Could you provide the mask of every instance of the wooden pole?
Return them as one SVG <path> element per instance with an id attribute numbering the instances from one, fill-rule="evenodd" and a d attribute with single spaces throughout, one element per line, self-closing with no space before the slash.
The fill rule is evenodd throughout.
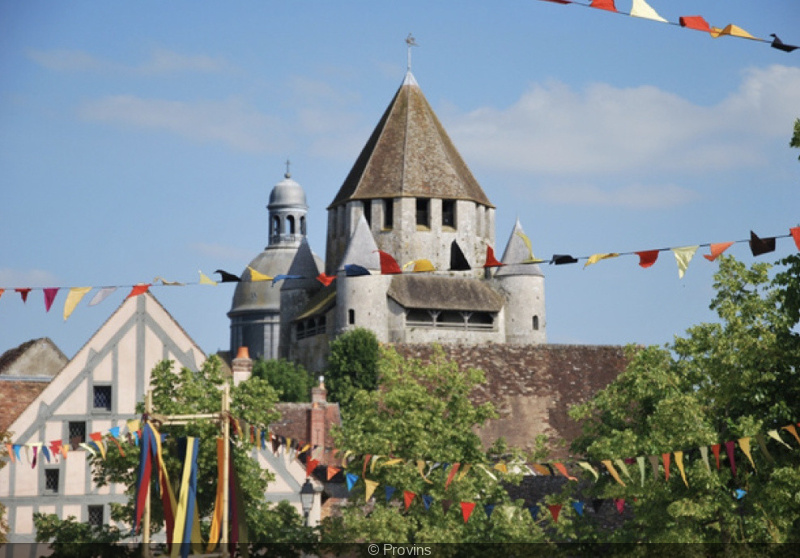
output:
<path id="1" fill-rule="evenodd" d="M 222 532 L 221 537 L 222 557 L 227 558 L 228 554 L 228 538 L 229 522 L 228 513 L 230 496 L 229 491 L 229 473 L 230 453 L 229 449 L 230 433 L 230 405 L 229 394 L 230 386 L 226 381 L 223 388 L 222 403 L 222 414 L 223 442 L 224 446 L 223 451 L 223 497 Z"/>
<path id="2" fill-rule="evenodd" d="M 148 557 L 150 556 L 150 531 L 151 509 L 150 493 L 151 491 L 151 484 L 148 479 L 146 490 L 146 494 L 144 514 L 144 520 L 142 541 L 143 545 L 143 556 Z M 149 417 L 152 412 L 152 391 L 148 390 L 146 394 L 145 405 L 145 426 L 149 421 Z M 141 451 L 146 451 L 149 449 L 142 446 Z"/>

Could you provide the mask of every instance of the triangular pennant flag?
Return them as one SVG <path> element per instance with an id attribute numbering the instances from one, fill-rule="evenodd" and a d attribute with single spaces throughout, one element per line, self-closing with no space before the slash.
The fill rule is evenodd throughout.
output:
<path id="1" fill-rule="evenodd" d="M 626 478 L 627 478 L 632 481 L 633 480 L 629 472 L 625 463 L 622 459 L 615 459 L 614 464 L 622 471 Z"/>
<path id="2" fill-rule="evenodd" d="M 448 475 L 445 485 L 445 489 L 446 491 L 458 471 L 460 466 L 460 463 L 455 463 L 451 469 Z"/>
<path id="3" fill-rule="evenodd" d="M 660 250 L 650 250 L 648 251 L 635 252 L 640 257 L 639 266 L 643 268 L 648 268 L 655 264 L 657 260 Z"/>
<path id="4" fill-rule="evenodd" d="M 499 463 L 495 464 L 494 469 L 505 474 L 509 473 L 508 472 L 507 465 L 503 462 L 497 462 Z"/>
<path id="5" fill-rule="evenodd" d="M 407 511 L 411 505 L 416 495 L 414 492 L 408 491 L 407 490 L 403 492 L 405 509 Z"/>
<path id="6" fill-rule="evenodd" d="M 566 468 L 564 464 L 563 463 L 555 462 L 557 463 L 553 463 L 554 467 L 565 477 L 569 480 L 572 481 L 578 481 L 577 477 L 572 476 L 568 473 Z"/>
<path id="7" fill-rule="evenodd" d="M 462 516 L 465 524 L 468 521 L 475 507 L 475 503 L 471 502 L 461 502 L 460 504 L 462 512 Z"/>
<path id="8" fill-rule="evenodd" d="M 721 444 L 712 444 L 711 448 L 716 460 L 716 465 L 718 470 L 720 470 L 720 454 Z"/>
<path id="9" fill-rule="evenodd" d="M 726 448 L 726 452 L 728 456 L 732 473 L 735 478 L 736 475 L 736 467 L 734 451 L 735 447 L 735 441 L 729 441 L 725 443 Z"/>
<path id="10" fill-rule="evenodd" d="M 594 254 L 588 258 L 586 264 L 585 262 L 584 268 L 585 268 L 598 262 L 605 259 L 615 258 L 620 255 L 617 253 L 601 253 L 597 254 Z"/>
<path id="11" fill-rule="evenodd" d="M 199 284 L 205 284 L 215 286 L 219 283 L 213 280 L 202 272 L 203 271 L 198 270 L 198 272 L 200 276 Z"/>
<path id="12" fill-rule="evenodd" d="M 670 462 L 671 458 L 670 453 L 663 453 L 662 455 L 662 459 L 664 467 L 665 475 L 665 480 L 668 481 L 670 476 Z"/>
<path id="13" fill-rule="evenodd" d="M 638 456 L 636 459 L 640 472 L 641 486 L 644 486 L 645 479 L 646 473 L 645 460 L 644 456 Z"/>
<path id="14" fill-rule="evenodd" d="M 81 300 L 93 287 L 75 287 L 70 289 L 65 302 L 63 313 L 64 320 L 66 321 Z"/>
<path id="15" fill-rule="evenodd" d="M 763 434 L 760 433 L 756 435 L 756 439 L 762 452 L 769 462 L 774 464 L 775 460 L 768 450 L 766 445 L 766 441 Z"/>
<path id="16" fill-rule="evenodd" d="M 403 265 L 403 269 L 406 269 L 408 267 L 413 266 L 412 271 L 416 273 L 419 272 L 430 272 L 435 271 L 435 267 L 433 265 L 429 260 L 425 259 L 419 259 L 410 261 Z"/>
<path id="17" fill-rule="evenodd" d="M 738 440 L 739 445 L 741 450 L 745 454 L 752 466 L 755 471 L 756 469 L 755 464 L 751 454 L 750 441 L 750 437 L 743 437 Z"/>
<path id="18" fill-rule="evenodd" d="M 133 297 L 138 296 L 147 292 L 151 284 L 138 284 L 134 286 L 133 285 L 132 289 L 126 298 L 130 298 Z"/>
<path id="19" fill-rule="evenodd" d="M 338 467 L 328 466 L 327 471 L 327 480 L 329 481 L 342 470 Z"/>
<path id="20" fill-rule="evenodd" d="M 578 259 L 570 255 L 553 255 L 550 261 L 550 264 L 555 265 L 573 264 L 578 262 Z"/>
<path id="21" fill-rule="evenodd" d="M 581 467 L 589 472 L 594 476 L 596 482 L 597 481 L 599 480 L 599 473 L 587 462 L 583 461 L 579 461 L 577 464 Z"/>
<path id="22" fill-rule="evenodd" d="M 385 498 L 387 503 L 389 502 L 393 495 L 396 489 L 396 488 L 392 486 L 386 485 L 385 488 Z"/>
<path id="23" fill-rule="evenodd" d="M 272 281 L 273 277 L 260 272 L 256 270 L 250 266 L 246 267 L 250 272 L 250 282 L 267 281 Z"/>
<path id="24" fill-rule="evenodd" d="M 105 444 L 103 441 L 103 434 L 100 432 L 94 432 L 90 434 L 90 438 L 95 444 L 98 448 L 100 452 L 103 459 L 105 459 L 106 455 L 106 449 Z"/>
<path id="25" fill-rule="evenodd" d="M 733 240 L 728 242 L 718 243 L 714 243 L 710 244 L 710 254 L 704 254 L 703 257 L 709 261 L 713 262 L 727 249 L 734 244 Z"/>
<path id="26" fill-rule="evenodd" d="M 796 440 L 797 440 L 798 444 L 800 444 L 800 438 L 794 425 L 788 425 L 781 428 L 786 430 L 791 433 Z"/>
<path id="27" fill-rule="evenodd" d="M 555 505 L 549 505 L 547 506 L 550 512 L 555 523 L 557 523 L 560 512 L 562 508 L 562 505 L 558 504 L 553 504 Z"/>
<path id="28" fill-rule="evenodd" d="M 795 50 L 800 47 L 783 43 L 774 33 L 769 36 L 773 37 L 773 41 L 771 43 L 771 47 L 786 52 L 791 52 Z"/>
<path id="29" fill-rule="evenodd" d="M 366 486 L 365 491 L 365 501 L 369 501 L 373 494 L 379 483 L 376 481 L 370 480 L 365 478 L 364 481 Z"/>
<path id="30" fill-rule="evenodd" d="M 584 503 L 581 501 L 574 501 L 573 503 L 572 501 L 572 506 L 578 514 L 579 516 L 583 516 L 584 510 Z"/>
<path id="31" fill-rule="evenodd" d="M 433 497 L 429 495 L 423 495 L 422 498 L 426 511 L 429 511 L 430 507 L 433 502 Z"/>
<path id="32" fill-rule="evenodd" d="M 278 282 L 286 280 L 302 279 L 305 278 L 301 275 L 289 274 L 279 274 L 272 278 L 271 286 L 274 287 Z"/>
<path id="33" fill-rule="evenodd" d="M 534 505 L 527 508 L 533 520 L 535 521 L 537 520 L 540 509 L 538 505 Z"/>
<path id="34" fill-rule="evenodd" d="M 648 459 L 650 463 L 653 474 L 655 480 L 659 480 L 659 461 L 658 456 L 650 455 Z"/>
<path id="35" fill-rule="evenodd" d="M 88 306 L 93 306 L 98 304 L 105 300 L 110 295 L 117 290 L 117 287 L 103 287 L 95 294 L 88 304 Z"/>
<path id="36" fill-rule="evenodd" d="M 755 40 L 762 40 L 755 37 L 737 25 L 730 24 L 722 29 L 712 27 L 710 33 L 713 38 L 718 38 L 721 36 L 731 36 Z"/>
<path id="37" fill-rule="evenodd" d="M 706 21 L 702 16 L 680 16 L 679 19 L 679 23 L 681 26 L 700 31 L 711 32 L 709 25 Z"/>
<path id="38" fill-rule="evenodd" d="M 175 281 L 169 281 L 159 276 L 158 276 L 153 279 L 152 284 L 156 284 L 160 281 L 162 285 L 167 286 L 184 286 L 184 283 L 179 282 Z"/>
<path id="39" fill-rule="evenodd" d="M 486 261 L 483 268 L 499 267 L 504 265 L 496 259 L 492 247 L 487 245 L 486 257 Z"/>
<path id="40" fill-rule="evenodd" d="M 688 484 L 685 473 L 683 459 L 684 456 L 683 451 L 674 451 L 676 467 L 678 467 L 680 474 L 685 485 L 688 489 Z"/>
<path id="41" fill-rule="evenodd" d="M 241 282 L 241 278 L 236 275 L 220 269 L 215 270 L 215 272 L 221 275 L 221 282 L 225 283 L 228 282 Z"/>
<path id="42" fill-rule="evenodd" d="M 33 289 L 29 288 L 15 288 L 14 290 L 21 295 L 21 300 L 22 298 L 23 303 L 26 303 L 28 295 L 31 291 Z"/>
<path id="43" fill-rule="evenodd" d="M 486 504 L 483 506 L 485 512 L 488 519 L 491 519 L 491 516 L 495 508 L 495 504 Z"/>
<path id="44" fill-rule="evenodd" d="M 348 264 L 344 266 L 345 275 L 349 277 L 366 276 L 370 275 L 370 273 L 365 267 L 355 264 Z"/>
<path id="45" fill-rule="evenodd" d="M 798 250 L 800 250 L 800 227 L 795 227 L 790 229 L 790 233 L 793 239 Z"/>
<path id="46" fill-rule="evenodd" d="M 371 459 L 371 454 L 365 454 L 364 459 L 364 461 L 362 469 L 362 476 L 365 476 L 367 467 Z"/>
<path id="47" fill-rule="evenodd" d="M 5 445 L 7 453 L 11 462 L 11 463 L 15 463 L 16 459 L 14 455 L 14 447 L 11 443 L 6 443 Z"/>
<path id="48" fill-rule="evenodd" d="M 446 499 L 442 501 L 442 505 L 443 513 L 447 513 L 450 508 L 452 504 L 452 500 Z"/>
<path id="49" fill-rule="evenodd" d="M 606 467 L 606 468 L 614 479 L 617 482 L 624 487 L 625 483 L 620 478 L 618 473 L 610 460 L 604 460 L 600 462 Z"/>
<path id="50" fill-rule="evenodd" d="M 307 459 L 306 464 L 306 476 L 309 478 L 316 468 L 320 464 L 319 460 L 313 459 Z"/>
<path id="51" fill-rule="evenodd" d="M 753 257 L 763 254 L 775 251 L 776 247 L 776 241 L 775 237 L 765 238 L 759 238 L 751 229 L 750 234 L 750 239 L 749 243 Z"/>
<path id="52" fill-rule="evenodd" d="M 708 447 L 706 446 L 702 446 L 698 449 L 700 449 L 702 459 L 708 471 L 711 471 L 710 466 L 708 458 Z"/>
<path id="53" fill-rule="evenodd" d="M 766 434 L 772 438 L 777 441 L 784 445 L 786 448 L 791 449 L 791 446 L 781 439 L 777 430 L 771 430 Z"/>
<path id="54" fill-rule="evenodd" d="M 543 465 L 539 463 L 532 463 L 531 466 L 535 472 L 544 476 L 550 476 L 550 472 L 548 468 Z"/>
<path id="55" fill-rule="evenodd" d="M 402 271 L 395 259 L 388 253 L 380 250 L 378 250 L 379 257 L 380 261 L 381 270 L 381 274 L 385 275 L 392 274 L 398 274 L 402 273 Z"/>
<path id="56" fill-rule="evenodd" d="M 346 476 L 346 482 L 348 490 L 348 492 L 351 491 L 354 485 L 357 481 L 359 477 L 355 474 L 351 473 L 347 473 Z"/>
<path id="57" fill-rule="evenodd" d="M 614 500 L 618 513 L 621 514 L 624 512 L 625 500 L 624 498 L 619 498 Z"/>
<path id="58" fill-rule="evenodd" d="M 321 273 L 315 278 L 319 281 L 325 286 L 329 286 L 336 278 L 335 274 L 334 276 L 329 276 L 324 273 Z"/>
<path id="59" fill-rule="evenodd" d="M 450 271 L 466 271 L 472 269 L 456 240 L 453 240 L 451 244 L 450 253 Z"/>
<path id="60" fill-rule="evenodd" d="M 687 246 L 685 247 L 672 248 L 672 251 L 675 257 L 679 271 L 679 278 L 683 278 L 686 271 L 699 246 Z"/>
<path id="61" fill-rule="evenodd" d="M 589 7 L 606 10 L 613 12 L 618 12 L 614 4 L 614 0 L 591 0 Z"/>
<path id="62" fill-rule="evenodd" d="M 644 18 L 662 22 L 664 23 L 668 23 L 668 21 L 662 17 L 649 5 L 643 0 L 634 0 L 629 14 L 634 17 Z"/>
<path id="63" fill-rule="evenodd" d="M 43 290 L 45 307 L 48 313 L 52 305 L 59 290 L 59 288 L 44 288 Z"/>
<path id="64" fill-rule="evenodd" d="M 533 251 L 532 247 L 532 243 L 529 237 L 525 233 L 520 230 L 518 230 L 514 233 L 522 239 L 528 250 L 528 257 L 520 263 L 525 264 L 535 264 L 542 263 L 544 260 L 539 259 L 535 257 Z"/>
<path id="65" fill-rule="evenodd" d="M 742 499 L 747 493 L 745 490 L 741 489 L 736 489 L 734 492 L 735 495 L 737 499 L 738 500 Z"/>

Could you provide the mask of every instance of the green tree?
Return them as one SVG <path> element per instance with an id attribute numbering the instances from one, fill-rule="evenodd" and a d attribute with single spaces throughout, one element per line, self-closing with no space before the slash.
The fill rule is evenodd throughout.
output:
<path id="1" fill-rule="evenodd" d="M 348 464 L 347 471 L 360 476 L 341 515 L 322 521 L 322 543 L 349 543 L 371 541 L 402 543 L 476 543 L 544 541 L 543 532 L 519 502 L 512 502 L 491 457 L 483 447 L 475 429 L 497 415 L 491 403 L 474 405 L 470 397 L 473 389 L 485 380 L 483 372 L 475 369 L 461 370 L 455 362 L 448 361 L 439 347 L 429 364 L 403 359 L 392 348 L 384 348 L 379 363 L 381 388 L 377 390 L 356 390 L 351 398 L 349 418 L 343 427 L 334 431 L 336 446 L 346 455 L 359 456 Z M 476 503 L 474 513 L 465 524 L 460 506 L 461 501 Z M 379 484 L 372 500 L 367 503 L 364 477 Z M 407 513 L 404 506 L 403 491 L 414 492 L 417 496 Z M 447 479 L 457 463 L 465 474 L 456 474 L 448 486 Z M 386 486 L 397 488 L 394 496 L 387 504 L 385 494 Z M 487 504 L 495 505 L 495 510 L 489 519 L 483 507 Z M 423 504 L 422 495 L 433 499 L 429 509 Z M 519 480 L 513 473 L 503 479 L 510 481 Z M 442 503 L 449 499 L 453 505 L 446 510 Z M 426 462 L 422 467 L 423 476 L 419 469 L 418 459 Z M 366 456 L 376 456 L 365 465 Z"/>
<path id="2" fill-rule="evenodd" d="M 1 545 L 7 542 L 8 525 L 5 515 L 6 515 L 6 507 L 0 502 L 0 545 Z M 11 438 L 8 432 L 0 432 L 0 458 L 9 458 L 6 444 L 10 442 Z M 8 460 L 4 459 L 0 459 L 0 469 L 6 466 Z"/>
<path id="3" fill-rule="evenodd" d="M 800 118 L 795 120 L 794 125 L 793 136 L 790 142 L 790 147 L 796 148 L 800 148 Z M 800 156 L 797 158 L 800 159 Z"/>
<path id="4" fill-rule="evenodd" d="M 340 403 L 345 414 L 351 398 L 357 390 L 376 390 L 379 383 L 378 363 L 380 354 L 380 345 L 374 333 L 364 328 L 357 328 L 343 334 L 330 343 L 330 351 L 325 377 L 325 381 L 329 400 Z"/>
<path id="5" fill-rule="evenodd" d="M 230 377 L 224 374 L 219 358 L 211 355 L 197 372 L 183 367 L 177 374 L 171 361 L 162 361 L 152 370 L 151 383 L 154 412 L 160 415 L 210 414 L 220 412 L 222 385 L 230 385 L 232 415 L 249 423 L 265 427 L 280 416 L 273 408 L 278 396 L 265 379 L 254 377 L 233 387 Z M 263 500 L 267 485 L 274 478 L 251 457 L 250 446 L 235 443 L 231 454 L 241 490 L 250 540 L 261 543 L 286 542 L 283 534 L 302 530 L 303 520 L 298 513 L 291 514 L 284 505 L 273 509 Z M 195 420 L 186 425 L 161 427 L 160 432 L 167 435 L 162 445 L 164 458 L 174 491 L 178 493 L 182 463 L 178 456 L 179 439 L 190 435 L 199 439 L 197 496 L 196 500 L 203 533 L 206 539 L 216 495 L 217 477 L 216 438 L 221 435 L 220 425 L 212 420 Z M 123 505 L 112 505 L 111 519 L 133 525 L 135 484 L 138 471 L 139 446 L 125 445 L 125 456 L 113 445 L 109 445 L 106 459 L 92 458 L 93 480 L 99 487 L 118 482 L 128 487 L 129 501 Z M 164 523 L 163 511 L 159 498 L 152 498 L 151 533 L 159 532 Z M 73 526 L 53 524 L 50 519 L 40 518 L 36 530 L 46 534 L 68 532 Z M 73 536 L 87 536 L 86 542 L 96 542 L 95 535 L 111 536 L 113 531 L 98 531 L 73 531 Z M 144 402 L 137 404 L 137 413 L 144 413 Z"/>
<path id="6" fill-rule="evenodd" d="M 800 403 L 800 338 L 796 330 L 800 309 L 800 256 L 783 259 L 783 270 L 771 279 L 769 264 L 757 263 L 749 268 L 729 256 L 721 259 L 714 285 L 716 293 L 711 304 L 720 321 L 694 326 L 667 347 L 628 347 L 629 363 L 624 373 L 589 402 L 571 409 L 573 419 L 585 421 L 584 435 L 574 442 L 573 450 L 595 460 L 671 454 L 671 475 L 668 482 L 649 473 L 642 482 L 635 464 L 624 487 L 612 481 L 594 484 L 592 498 L 624 498 L 634 505 L 634 518 L 604 536 L 615 542 L 745 543 L 800 542 L 800 464 L 795 447 L 791 451 L 781 444 L 766 442 L 769 457 L 758 449 L 766 433 L 797 422 Z M 755 470 L 736 444 L 736 476 L 731 472 L 723 445 L 721 468 L 718 472 L 713 454 L 709 471 L 696 448 L 750 438 Z M 677 469 L 675 451 L 684 452 L 687 487 Z M 737 499 L 736 490 L 745 490 L 746 496 Z M 786 431 L 782 431 L 788 442 L 794 442 Z"/>
<path id="7" fill-rule="evenodd" d="M 274 360 L 265 360 L 260 358 L 254 363 L 252 375 L 267 381 L 276 391 L 281 402 L 310 402 L 311 376 L 301 365 L 290 362 L 284 359 Z"/>

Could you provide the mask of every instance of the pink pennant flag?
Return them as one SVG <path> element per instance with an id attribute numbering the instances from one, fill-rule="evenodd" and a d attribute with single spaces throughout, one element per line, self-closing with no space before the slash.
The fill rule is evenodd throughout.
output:
<path id="1" fill-rule="evenodd" d="M 59 290 L 59 288 L 45 288 L 43 289 L 46 312 L 50 312 L 49 311 L 52 305 Z"/>
<path id="2" fill-rule="evenodd" d="M 618 513 L 621 514 L 624 512 L 625 500 L 624 498 L 618 498 L 620 499 L 615 499 L 615 502 Z"/>
<path id="3" fill-rule="evenodd" d="M 467 522 L 473 511 L 476 503 L 470 502 L 461 502 L 462 516 L 465 524 Z"/>

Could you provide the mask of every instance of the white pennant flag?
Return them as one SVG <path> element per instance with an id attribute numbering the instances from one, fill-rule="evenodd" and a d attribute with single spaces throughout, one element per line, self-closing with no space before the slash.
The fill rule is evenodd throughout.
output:
<path id="1" fill-rule="evenodd" d="M 91 300 L 88 305 L 91 306 L 97 305 L 107 298 L 110 295 L 117 290 L 117 287 L 103 287 L 97 292 Z"/>

